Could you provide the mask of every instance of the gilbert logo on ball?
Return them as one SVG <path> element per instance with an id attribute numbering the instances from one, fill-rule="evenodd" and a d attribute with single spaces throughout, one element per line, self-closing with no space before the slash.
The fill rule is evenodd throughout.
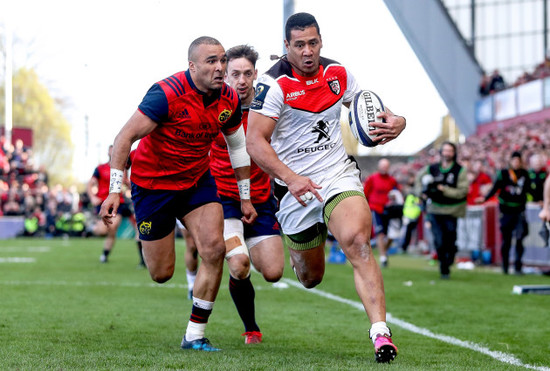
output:
<path id="1" fill-rule="evenodd" d="M 350 105 L 349 118 L 349 123 L 352 133 L 361 145 L 372 147 L 376 146 L 379 143 L 372 140 L 377 136 L 368 133 L 375 128 L 371 124 L 377 122 L 384 122 L 384 120 L 376 116 L 384 110 L 384 107 L 382 101 L 377 94 L 369 90 L 362 90 L 355 95 Z"/>

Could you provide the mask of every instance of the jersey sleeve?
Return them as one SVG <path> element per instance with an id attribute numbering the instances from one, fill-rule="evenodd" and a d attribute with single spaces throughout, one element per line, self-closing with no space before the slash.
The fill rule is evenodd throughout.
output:
<path id="1" fill-rule="evenodd" d="M 242 114 L 241 105 L 240 99 L 239 99 L 237 107 L 233 114 L 224 124 L 222 129 L 224 133 L 233 131 L 231 129 L 237 128 L 241 122 L 242 118 Z"/>
<path id="2" fill-rule="evenodd" d="M 343 102 L 344 102 L 348 103 L 352 101 L 355 94 L 362 90 L 354 76 L 350 73 L 350 72 L 346 67 L 347 81 L 347 86 L 343 96 Z"/>
<path id="3" fill-rule="evenodd" d="M 284 103 L 284 98 L 282 90 L 275 80 L 271 77 L 267 75 L 262 75 L 258 81 L 254 98 L 251 104 L 250 109 L 265 116 L 278 120 L 283 109 Z"/>
<path id="4" fill-rule="evenodd" d="M 158 124 L 160 124 L 167 119 L 169 114 L 168 101 L 165 93 L 159 84 L 154 84 L 148 91 L 144 97 L 138 108 L 141 112 L 147 116 L 152 120 Z"/>
<path id="5" fill-rule="evenodd" d="M 97 167 L 96 167 L 93 173 L 92 177 L 98 179 L 100 178 L 99 168 Z"/>

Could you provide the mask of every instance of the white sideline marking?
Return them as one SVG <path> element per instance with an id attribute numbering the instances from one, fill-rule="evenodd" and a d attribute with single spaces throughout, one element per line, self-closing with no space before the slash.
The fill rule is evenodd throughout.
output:
<path id="1" fill-rule="evenodd" d="M 36 259 L 35 258 L 25 257 L 9 257 L 5 258 L 0 258 L 0 263 L 35 263 L 36 261 Z"/>
<path id="2" fill-rule="evenodd" d="M 550 371 L 550 368 L 545 366 L 536 366 L 525 364 L 512 355 L 497 351 L 493 351 L 488 348 L 468 341 L 464 341 L 450 336 L 437 334 L 427 329 L 419 327 L 415 325 L 399 319 L 387 312 L 387 321 L 411 332 L 415 333 L 478 352 L 489 356 L 498 361 L 512 365 L 540 371 Z M 96 282 L 64 281 L 0 281 L 0 285 L 34 285 L 57 286 L 111 286 L 134 287 L 145 287 L 187 289 L 187 284 L 160 284 L 152 282 L 150 283 L 135 283 L 129 282 L 123 283 L 100 281 Z M 364 311 L 362 303 L 340 297 L 336 295 L 322 291 L 318 289 L 305 289 L 299 282 L 292 280 L 283 278 L 284 283 L 331 300 L 346 304 L 358 310 Z"/>
<path id="3" fill-rule="evenodd" d="M 172 288 L 182 289 L 182 288 L 187 290 L 187 284 L 160 284 L 152 282 L 150 283 L 134 283 L 128 282 L 124 283 L 112 282 L 101 281 L 95 282 L 89 283 L 91 282 L 71 281 L 72 282 L 64 281 L 0 281 L 0 284 L 13 286 L 26 285 L 60 286 L 80 286 L 84 287 L 99 286 L 109 286 L 132 287 L 150 287 L 167 288 L 174 289 Z"/>
<path id="4" fill-rule="evenodd" d="M 39 246 L 21 247 L 11 246 L 8 246 L 4 247 L 0 247 L 0 252 L 19 252 L 23 251 L 30 252 L 48 252 L 52 249 L 51 248 L 47 246 Z"/>
<path id="5" fill-rule="evenodd" d="M 529 365 L 523 363 L 513 355 L 491 350 L 483 346 L 468 341 L 464 341 L 450 336 L 437 334 L 427 329 L 419 327 L 415 325 L 399 319 L 387 312 L 387 321 L 411 332 L 442 341 L 454 345 L 469 349 L 489 356 L 500 362 L 535 370 L 544 371 L 550 371 L 550 367 Z M 343 298 L 317 289 L 305 289 L 299 282 L 284 278 L 281 280 L 288 284 L 295 287 L 331 300 L 343 303 L 351 306 L 364 312 L 362 303 Z"/>

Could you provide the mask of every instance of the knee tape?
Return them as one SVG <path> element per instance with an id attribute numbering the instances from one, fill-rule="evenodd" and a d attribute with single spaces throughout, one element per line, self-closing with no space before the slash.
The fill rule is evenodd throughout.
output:
<path id="1" fill-rule="evenodd" d="M 234 232 L 225 236 L 225 240 L 226 252 L 225 259 L 228 260 L 232 257 L 239 254 L 243 254 L 249 256 L 248 250 L 245 244 L 243 234 L 239 232 Z"/>

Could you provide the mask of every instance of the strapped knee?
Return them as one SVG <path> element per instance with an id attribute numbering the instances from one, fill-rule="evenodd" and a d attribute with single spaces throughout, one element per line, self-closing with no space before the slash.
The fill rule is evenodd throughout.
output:
<path id="1" fill-rule="evenodd" d="M 225 239 L 226 252 L 225 259 L 228 260 L 232 257 L 239 254 L 243 254 L 249 256 L 248 250 L 245 244 L 243 234 L 239 232 L 235 232 L 226 234 Z"/>

